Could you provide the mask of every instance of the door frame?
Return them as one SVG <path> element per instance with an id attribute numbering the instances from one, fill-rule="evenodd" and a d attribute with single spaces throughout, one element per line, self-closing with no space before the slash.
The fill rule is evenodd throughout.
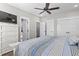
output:
<path id="1" fill-rule="evenodd" d="M 36 22 L 36 37 L 41 37 L 40 36 L 40 22 Z M 37 27 L 37 23 L 39 23 L 39 36 L 37 34 L 38 28 Z"/>

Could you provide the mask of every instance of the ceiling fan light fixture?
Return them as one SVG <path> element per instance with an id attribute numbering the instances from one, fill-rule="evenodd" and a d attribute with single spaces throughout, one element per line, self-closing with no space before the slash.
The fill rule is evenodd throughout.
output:
<path id="1" fill-rule="evenodd" d="M 78 5 L 74 5 L 74 7 L 78 7 Z"/>
<path id="2" fill-rule="evenodd" d="M 43 11 L 38 14 L 41 14 L 45 12 L 49 13 L 47 14 L 53 14 L 49 11 L 59 9 L 59 7 L 57 7 L 49 8 L 50 3 L 46 3 L 44 8 L 40 9 L 42 8 L 36 8 L 34 9 L 43 10 Z"/>
<path id="3" fill-rule="evenodd" d="M 41 17 L 44 15 L 40 14 Z"/>

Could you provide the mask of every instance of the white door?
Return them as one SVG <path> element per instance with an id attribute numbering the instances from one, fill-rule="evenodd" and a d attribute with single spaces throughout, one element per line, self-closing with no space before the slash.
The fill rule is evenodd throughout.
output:
<path id="1" fill-rule="evenodd" d="M 26 18 L 22 17 L 21 20 L 21 21 L 20 25 L 21 23 L 20 30 L 21 28 L 20 33 L 20 37 L 21 41 L 24 41 L 29 39 L 29 20 Z"/>
<path id="2" fill-rule="evenodd" d="M 52 36 L 54 36 L 54 20 L 48 20 L 47 23 L 47 35 Z"/>
<path id="3" fill-rule="evenodd" d="M 46 34 L 45 26 L 45 22 L 41 22 L 40 25 L 40 36 L 45 36 Z"/>

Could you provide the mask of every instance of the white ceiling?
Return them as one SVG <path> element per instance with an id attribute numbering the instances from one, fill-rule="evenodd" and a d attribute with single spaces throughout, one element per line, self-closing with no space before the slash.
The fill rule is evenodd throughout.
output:
<path id="1" fill-rule="evenodd" d="M 36 8 L 44 8 L 45 7 L 45 3 L 9 3 L 10 5 L 20 9 L 24 11 L 26 11 L 40 17 L 42 17 L 48 15 L 50 15 L 45 12 L 42 14 L 42 16 L 38 13 L 42 12 L 42 10 L 33 9 Z M 78 3 L 50 3 L 50 7 L 49 8 L 53 7 L 57 7 L 57 6 L 61 8 L 58 10 L 53 10 L 51 11 L 53 15 L 54 14 L 66 12 L 73 10 L 79 9 L 79 6 L 75 8 L 74 9 L 74 5 L 79 5 Z"/>

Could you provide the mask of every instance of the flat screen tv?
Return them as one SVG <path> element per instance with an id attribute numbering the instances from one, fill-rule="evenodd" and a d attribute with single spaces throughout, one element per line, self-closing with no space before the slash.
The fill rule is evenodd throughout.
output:
<path id="1" fill-rule="evenodd" d="M 1 11 L 0 12 L 0 22 L 11 23 L 13 24 L 17 24 L 17 16 L 12 14 Z"/>

